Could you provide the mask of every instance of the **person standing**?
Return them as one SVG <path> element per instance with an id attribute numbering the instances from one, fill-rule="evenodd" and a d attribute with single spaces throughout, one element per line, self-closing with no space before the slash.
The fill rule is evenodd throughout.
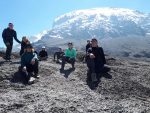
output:
<path id="1" fill-rule="evenodd" d="M 21 43 L 22 42 L 17 39 L 17 34 L 13 27 L 14 27 L 13 23 L 9 23 L 8 26 L 8 28 L 4 29 L 2 33 L 2 37 L 5 45 L 6 45 L 6 53 L 4 59 L 6 60 L 10 60 L 11 59 L 11 55 L 13 44 L 13 37 L 20 45 Z"/>

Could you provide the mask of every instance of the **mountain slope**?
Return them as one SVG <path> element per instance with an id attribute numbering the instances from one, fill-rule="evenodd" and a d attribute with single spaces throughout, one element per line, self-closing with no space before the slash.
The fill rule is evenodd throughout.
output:
<path id="1" fill-rule="evenodd" d="M 46 32 L 45 34 L 41 35 L 41 39 L 37 42 L 33 44 L 38 47 L 44 45 L 48 47 L 64 47 L 67 42 L 70 41 L 74 42 L 75 46 L 79 48 L 81 48 L 86 45 L 85 44 L 87 39 L 91 39 L 92 37 L 96 37 L 100 42 L 100 46 L 102 45 L 107 53 L 112 55 L 124 57 L 137 57 L 139 58 L 144 57 L 148 57 L 149 59 L 149 53 L 150 53 L 149 49 L 150 39 L 150 14 L 128 9 L 118 8 L 94 8 L 96 9 L 79 10 L 68 13 L 58 17 L 54 20 L 53 27 L 51 30 L 47 31 Z"/>
<path id="2" fill-rule="evenodd" d="M 126 113 L 130 112 L 135 113 L 150 113 L 150 85 L 149 81 L 150 77 L 148 75 L 150 72 L 150 67 L 149 63 L 142 61 L 116 59 L 108 57 L 107 59 L 107 63 L 111 70 L 109 73 L 112 79 L 108 79 L 104 77 L 101 78 L 101 81 L 98 86 L 96 90 L 91 90 L 88 86 L 86 82 L 86 69 L 87 71 L 86 65 L 79 62 L 76 63 L 76 70 L 73 72 L 66 71 L 66 74 L 61 74 L 59 71 L 60 65 L 54 63 L 51 58 L 45 62 L 40 62 L 40 71 L 41 79 L 37 80 L 35 84 L 26 86 L 19 83 L 12 83 L 9 81 L 12 77 L 12 75 L 16 72 L 19 65 L 17 63 L 19 59 L 13 60 L 13 63 L 10 64 L 1 62 L 3 61 L 0 58 L 0 112 L 3 113 L 9 112 L 14 113 L 36 113 L 34 112 L 49 113 L 94 113 Z M 65 69 L 69 69 L 70 65 L 67 64 Z"/>

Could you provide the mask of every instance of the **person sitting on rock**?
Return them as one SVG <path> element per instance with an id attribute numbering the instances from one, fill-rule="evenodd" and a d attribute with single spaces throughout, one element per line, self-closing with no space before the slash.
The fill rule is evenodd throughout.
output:
<path id="1" fill-rule="evenodd" d="M 47 47 L 43 46 L 41 51 L 39 53 L 39 60 L 47 60 L 48 56 L 48 54 L 46 50 L 46 48 Z"/>
<path id="2" fill-rule="evenodd" d="M 104 68 L 104 64 L 106 64 L 105 56 L 103 50 L 103 48 L 98 46 L 98 42 L 97 39 L 93 38 L 92 41 L 92 45 L 91 45 L 92 47 L 87 50 L 87 64 L 89 71 L 88 69 L 88 73 L 91 73 L 89 74 L 92 81 L 92 82 L 96 82 L 98 81 L 97 79 L 97 75 L 102 72 Z"/>
<path id="3" fill-rule="evenodd" d="M 62 49 L 60 47 L 58 51 L 54 53 L 54 62 L 57 55 L 57 58 L 56 63 L 60 63 L 60 58 L 61 60 L 64 55 L 64 53 Z"/>
<path id="4" fill-rule="evenodd" d="M 34 54 L 33 48 L 31 44 L 28 44 L 26 47 L 26 51 L 24 53 L 21 57 L 21 68 L 23 72 L 27 73 L 27 75 L 29 79 L 28 78 L 29 82 L 35 81 L 34 80 L 34 78 L 39 78 L 38 71 L 38 58 L 36 54 L 35 52 Z"/>
<path id="5" fill-rule="evenodd" d="M 59 70 L 63 71 L 64 69 L 65 64 L 66 62 L 71 63 L 73 71 L 75 68 L 76 67 L 74 67 L 77 53 L 75 48 L 73 48 L 73 43 L 71 42 L 68 43 L 68 48 L 66 49 L 65 54 L 62 59 L 62 62 L 61 69 Z"/>
<path id="6" fill-rule="evenodd" d="M 25 35 L 22 39 L 21 46 L 20 55 L 21 57 L 24 52 L 27 45 L 30 44 L 30 43 L 26 36 Z"/>

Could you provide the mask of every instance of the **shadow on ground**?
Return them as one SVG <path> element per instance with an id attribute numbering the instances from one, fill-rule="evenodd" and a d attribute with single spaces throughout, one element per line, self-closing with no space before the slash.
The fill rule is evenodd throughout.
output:
<path id="1" fill-rule="evenodd" d="M 64 70 L 60 70 L 60 73 L 63 73 L 65 78 L 68 78 L 70 74 L 75 70 L 71 68 L 68 69 Z"/>

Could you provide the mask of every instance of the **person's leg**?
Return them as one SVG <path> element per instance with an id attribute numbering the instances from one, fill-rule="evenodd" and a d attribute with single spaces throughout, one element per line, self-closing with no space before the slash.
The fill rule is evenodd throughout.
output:
<path id="1" fill-rule="evenodd" d="M 38 66 L 39 64 L 37 60 L 36 60 L 34 65 L 33 66 L 33 70 L 36 78 L 38 76 L 39 70 Z"/>
<path id="2" fill-rule="evenodd" d="M 62 70 L 64 70 L 65 64 L 67 62 L 68 62 L 69 57 L 64 56 L 62 59 L 61 71 Z"/>
<path id="3" fill-rule="evenodd" d="M 12 48 L 13 44 L 9 42 L 7 42 L 6 45 L 6 54 L 5 58 L 8 60 L 12 59 L 11 58 L 11 56 Z"/>
<path id="4" fill-rule="evenodd" d="M 73 69 L 76 68 L 74 66 L 75 62 L 75 58 L 71 58 L 70 61 L 71 64 Z"/>
<path id="5" fill-rule="evenodd" d="M 95 68 L 95 64 L 94 59 L 92 59 L 88 58 L 87 61 L 87 66 L 89 69 L 91 73 L 95 73 L 96 72 Z"/>
<path id="6" fill-rule="evenodd" d="M 92 82 L 96 82 L 97 80 L 96 71 L 94 59 L 89 59 L 91 58 L 87 59 L 87 65 L 89 69 L 89 72 L 91 72 L 91 76 Z"/>
<path id="7" fill-rule="evenodd" d="M 27 66 L 26 64 L 26 67 L 28 74 L 30 77 L 33 76 L 34 69 L 32 64 L 28 64 Z"/>
<path id="8" fill-rule="evenodd" d="M 62 59 L 61 70 L 64 70 L 65 62 L 66 64 L 66 58 L 65 55 Z"/>

